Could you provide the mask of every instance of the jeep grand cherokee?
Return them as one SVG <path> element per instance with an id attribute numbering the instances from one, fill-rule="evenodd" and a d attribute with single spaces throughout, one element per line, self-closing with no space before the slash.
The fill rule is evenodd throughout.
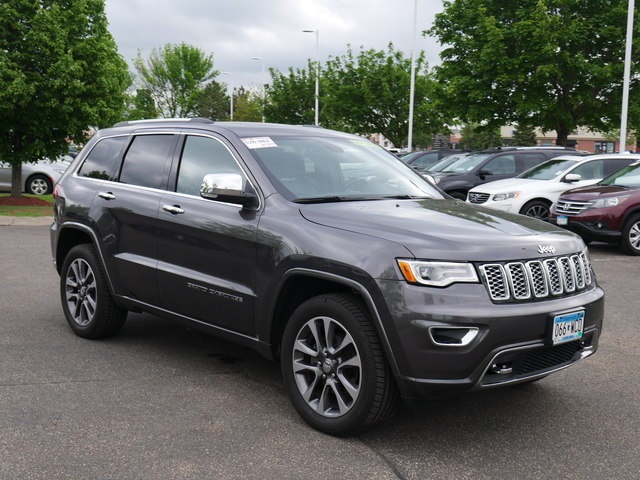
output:
<path id="1" fill-rule="evenodd" d="M 355 434 L 387 418 L 399 398 L 441 397 L 467 391 L 533 381 L 569 366 L 595 352 L 602 324 L 604 295 L 596 282 L 584 242 L 572 232 L 529 218 L 477 207 L 449 198 L 392 155 L 363 138 L 314 127 L 214 122 L 194 119 L 123 123 L 96 133 L 56 186 L 55 220 L 51 228 L 51 245 L 60 283 L 62 307 L 72 331 L 85 338 L 100 338 L 119 332 L 129 311 L 142 311 L 182 321 L 250 347 L 281 363 L 284 385 L 299 415 L 314 428 L 335 435 Z"/>

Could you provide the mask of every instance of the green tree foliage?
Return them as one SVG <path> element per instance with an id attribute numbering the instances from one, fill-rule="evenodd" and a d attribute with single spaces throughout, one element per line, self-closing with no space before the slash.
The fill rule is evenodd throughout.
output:
<path id="1" fill-rule="evenodd" d="M 199 99 L 208 81 L 213 79 L 220 73 L 214 69 L 213 55 L 208 55 L 198 48 L 181 42 L 179 45 L 167 44 L 160 49 L 153 49 L 148 59 L 144 61 L 140 52 L 134 62 L 140 84 L 150 93 L 161 115 L 167 117 L 191 117 L 195 115 Z"/>
<path id="2" fill-rule="evenodd" d="M 502 146 L 502 139 L 500 133 L 499 128 L 485 125 L 471 123 L 464 126 L 461 131 L 461 145 L 463 149 L 480 150 Z"/>
<path id="3" fill-rule="evenodd" d="M 558 144 L 565 146 L 568 134 L 579 125 L 602 131 L 610 130 L 613 121 L 619 122 L 628 0 L 446 0 L 444 11 L 436 15 L 434 26 L 427 33 L 436 37 L 445 47 L 441 54 L 442 63 L 437 70 L 437 77 L 446 88 L 446 101 L 441 105 L 449 107 L 451 113 L 464 121 L 488 123 L 495 126 L 511 123 L 521 123 L 540 127 L 545 131 L 556 130 Z M 636 39 L 638 36 L 640 23 L 636 22 Z"/>
<path id="4" fill-rule="evenodd" d="M 21 164 L 45 157 L 54 158 L 67 150 L 69 136 L 81 142 L 89 126 L 106 126 L 122 118 L 125 106 L 125 93 L 130 81 L 126 63 L 118 53 L 116 45 L 108 31 L 103 0 L 13 0 L 0 2 L 0 158 L 12 164 L 12 195 L 20 195 L 21 177 Z"/>
<path id="5" fill-rule="evenodd" d="M 196 116 L 216 120 L 230 120 L 230 98 L 226 92 L 227 86 L 212 80 L 204 87 L 196 98 L 196 105 L 195 112 Z"/>
<path id="6" fill-rule="evenodd" d="M 260 122 L 262 118 L 262 101 L 261 92 L 255 90 L 247 89 L 241 87 L 236 89 L 234 95 L 234 121 Z"/>
<path id="7" fill-rule="evenodd" d="M 513 144 L 520 146 L 533 146 L 537 145 L 536 134 L 535 130 L 533 127 L 525 125 L 519 125 L 513 134 Z"/>
<path id="8" fill-rule="evenodd" d="M 381 133 L 398 147 L 407 140 L 408 130 L 411 61 L 389 44 L 387 51 L 362 50 L 355 56 L 350 47 L 347 54 L 329 60 L 323 70 L 320 104 L 324 105 L 320 122 L 326 126 L 359 134 Z M 416 58 L 415 107 L 414 127 L 418 131 L 435 133 L 443 128 L 437 116 L 430 116 L 429 102 L 435 86 L 427 71 L 427 66 L 423 53 Z"/>
<path id="9" fill-rule="evenodd" d="M 158 117 L 158 112 L 155 106 L 155 103 L 149 91 L 145 89 L 137 89 L 135 95 L 130 96 L 130 108 L 125 117 L 128 120 L 152 119 Z"/>
<path id="10" fill-rule="evenodd" d="M 265 116 L 270 122 L 304 125 L 305 124 L 313 124 L 315 120 L 315 62 L 309 62 L 308 69 L 296 69 L 290 68 L 286 75 L 271 68 L 270 72 L 272 79 L 271 85 L 267 86 L 268 101 L 265 107 Z M 324 107 L 321 96 L 320 108 Z M 324 115 L 320 114 L 321 120 Z"/>

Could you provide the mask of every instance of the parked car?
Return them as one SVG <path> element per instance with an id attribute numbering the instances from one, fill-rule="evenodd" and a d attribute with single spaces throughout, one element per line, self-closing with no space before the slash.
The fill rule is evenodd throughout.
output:
<path id="1" fill-rule="evenodd" d="M 513 177 L 547 160 L 564 154 L 575 153 L 574 149 L 559 147 L 505 147 L 472 153 L 450 165 L 446 169 L 436 172 L 427 172 L 438 187 L 451 196 L 458 199 L 465 200 L 470 189 L 484 183 Z"/>
<path id="2" fill-rule="evenodd" d="M 416 170 L 421 171 L 429 170 L 429 168 L 440 160 L 448 156 L 461 153 L 461 150 L 457 149 L 435 149 L 431 150 L 422 150 L 409 153 L 400 157 L 402 161 Z"/>
<path id="3" fill-rule="evenodd" d="M 71 157 L 62 157 L 54 162 L 47 159 L 32 163 L 26 163 L 22 165 L 22 192 L 39 195 L 48 194 L 53 193 L 53 188 L 55 184 L 62 175 L 70 163 Z M 5 162 L 0 162 L 0 191 L 10 191 L 12 182 L 12 168 L 10 164 Z"/>
<path id="4" fill-rule="evenodd" d="M 486 210 L 450 199 L 384 149 L 357 136 L 321 129 L 278 124 L 164 120 L 125 123 L 97 131 L 56 186 L 54 222 L 51 227 L 52 253 L 60 280 L 61 306 L 70 328 L 82 338 L 102 338 L 120 331 L 129 310 L 168 317 L 248 346 L 281 363 L 284 386 L 297 412 L 310 425 L 328 434 L 345 435 L 361 432 L 388 417 L 399 396 L 406 399 L 434 397 L 534 381 L 571 365 L 596 352 L 603 319 L 604 293 L 597 283 L 581 237 L 536 219 Z"/>
<path id="5" fill-rule="evenodd" d="M 562 194 L 552 211 L 552 222 L 580 234 L 587 242 L 594 241 L 599 241 L 618 244 L 622 250 L 631 255 L 640 255 L 640 160 L 608 177 L 595 186 L 572 189 Z"/>
<path id="6" fill-rule="evenodd" d="M 546 220 L 549 216 L 551 207 L 557 200 L 561 193 L 568 189 L 592 185 L 633 162 L 640 159 L 640 155 L 618 154 L 604 154 L 588 156 L 560 156 L 532 168 L 514 178 L 489 182 L 474 188 L 468 192 L 467 202 L 509 212 L 518 213 Z"/>

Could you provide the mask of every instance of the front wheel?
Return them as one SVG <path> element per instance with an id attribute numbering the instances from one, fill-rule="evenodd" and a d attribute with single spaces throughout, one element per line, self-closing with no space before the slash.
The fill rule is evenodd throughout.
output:
<path id="1" fill-rule="evenodd" d="M 64 314 L 72 330 L 78 335 L 85 338 L 96 339 L 111 336 L 121 329 L 126 319 L 127 311 L 116 304 L 111 295 L 103 268 L 97 257 L 95 249 L 91 244 L 80 244 L 70 250 L 64 261 L 61 273 L 60 292 Z"/>
<path id="2" fill-rule="evenodd" d="M 344 294 L 328 294 L 314 297 L 298 307 L 290 318 L 283 336 L 281 361 L 284 383 L 295 409 L 308 424 L 323 432 L 334 435 L 351 435 L 361 432 L 386 419 L 393 411 L 397 398 L 397 392 L 379 340 L 366 310 L 356 296 Z"/>
<path id="3" fill-rule="evenodd" d="M 527 216 L 544 220 L 548 219 L 550 214 L 550 209 L 549 205 L 545 202 L 540 200 L 534 200 L 525 204 L 522 208 L 519 213 Z"/>
<path id="4" fill-rule="evenodd" d="M 624 251 L 631 255 L 640 255 L 640 215 L 637 214 L 630 217 L 625 224 L 622 233 L 621 243 Z"/>

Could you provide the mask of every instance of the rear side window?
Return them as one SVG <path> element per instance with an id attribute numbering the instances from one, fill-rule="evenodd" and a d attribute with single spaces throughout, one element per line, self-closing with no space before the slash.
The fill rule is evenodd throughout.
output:
<path id="1" fill-rule="evenodd" d="M 593 161 L 587 162 L 575 168 L 571 173 L 580 175 L 582 180 L 593 180 L 600 179 L 604 178 L 604 160 L 595 160 Z"/>
<path id="2" fill-rule="evenodd" d="M 606 159 L 604 167 L 604 177 L 607 177 L 620 170 L 630 164 L 634 161 L 634 159 L 626 158 L 616 158 L 612 159 Z"/>
<path id="3" fill-rule="evenodd" d="M 172 134 L 155 134 L 151 135 L 140 135 L 135 137 L 125 156 L 119 179 L 121 183 L 159 189 L 163 187 L 164 183 L 163 181 L 165 168 L 168 159 L 173 152 L 176 141 L 176 135 Z"/>
<path id="4" fill-rule="evenodd" d="M 121 136 L 117 137 L 112 137 L 103 139 L 97 142 L 90 152 L 80 168 L 78 172 L 78 176 L 107 180 L 114 180 L 117 176 L 116 167 L 119 155 L 122 148 L 128 139 L 128 136 Z"/>
<path id="5" fill-rule="evenodd" d="M 544 154 L 540 153 L 535 153 L 532 152 L 528 153 L 520 153 L 518 157 L 518 173 L 521 173 L 547 160 L 547 158 Z"/>

